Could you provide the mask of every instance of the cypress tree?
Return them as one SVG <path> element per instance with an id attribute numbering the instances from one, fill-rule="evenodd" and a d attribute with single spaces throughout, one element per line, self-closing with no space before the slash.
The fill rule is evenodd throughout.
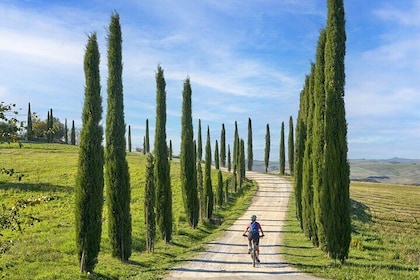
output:
<path id="1" fill-rule="evenodd" d="M 154 247 L 156 235 L 156 216 L 155 212 L 156 196 L 155 192 L 154 171 L 154 159 L 153 154 L 149 153 L 147 159 L 146 174 L 145 197 L 144 206 L 145 212 L 146 234 L 146 246 L 149 253 L 154 251 Z"/>
<path id="2" fill-rule="evenodd" d="M 324 226 L 326 234 L 326 249 L 329 255 L 333 258 L 344 262 L 348 255 L 349 246 L 351 238 L 351 223 L 350 216 L 349 179 L 350 172 L 347 157 L 348 148 L 347 145 L 347 124 L 345 114 L 344 96 L 345 86 L 345 64 L 344 66 L 346 44 L 345 17 L 343 0 L 328 0 L 328 13 L 326 33 L 325 54 L 325 96 L 326 100 L 325 119 L 325 139 L 324 160 L 325 166 L 323 183 L 325 197 L 322 198 L 322 207 L 325 206 L 325 222 Z"/>
<path id="3" fill-rule="evenodd" d="M 204 221 L 206 217 L 205 212 L 206 214 L 206 199 L 204 194 L 203 181 L 203 173 L 201 163 L 201 161 L 197 160 L 197 187 L 199 203 L 199 216 L 201 221 Z"/>
<path id="4" fill-rule="evenodd" d="M 180 173 L 184 207 L 188 222 L 191 227 L 196 228 L 199 217 L 199 204 L 196 184 L 197 184 L 196 162 L 194 148 L 194 140 L 192 116 L 192 103 L 191 98 L 192 92 L 189 78 L 187 78 L 184 82 L 181 127 L 181 146 L 180 163 L 181 171 Z"/>
<path id="5" fill-rule="evenodd" d="M 228 151 L 227 158 L 228 172 L 231 172 L 231 157 L 230 146 L 228 143 Z"/>
<path id="6" fill-rule="evenodd" d="M 218 142 L 216 139 L 215 144 L 215 152 L 214 156 L 215 162 L 215 167 L 216 169 L 220 169 L 219 155 Z"/>
<path id="7" fill-rule="evenodd" d="M 265 155 L 264 159 L 265 165 L 265 171 L 267 174 L 268 170 L 269 163 L 270 149 L 270 131 L 269 124 L 267 124 L 266 127 L 265 144 Z"/>
<path id="8" fill-rule="evenodd" d="M 169 160 L 172 161 L 173 154 L 172 145 L 172 141 L 170 138 L 169 143 Z"/>
<path id="9" fill-rule="evenodd" d="M 248 166 L 248 171 L 252 171 L 253 165 L 253 152 L 252 133 L 252 122 L 250 117 L 248 120 L 248 134 L 247 149 L 247 153 L 248 163 L 247 168 Z"/>
<path id="10" fill-rule="evenodd" d="M 207 131 L 207 137 L 205 151 L 206 152 L 205 157 L 204 183 L 204 192 L 205 202 L 206 214 L 206 218 L 209 219 L 212 217 L 213 209 L 213 203 L 214 197 L 212 188 L 211 171 L 211 165 L 212 161 L 211 157 L 210 130 L 208 126 Z"/>
<path id="11" fill-rule="evenodd" d="M 240 138 L 239 145 L 238 166 L 238 184 L 240 189 L 242 186 L 242 184 L 245 178 L 245 159 L 244 140 Z"/>
<path id="12" fill-rule="evenodd" d="M 306 117 L 306 135 L 305 148 L 303 160 L 303 177 L 302 200 L 302 211 L 303 229 L 306 235 L 312 242 L 316 246 L 318 246 L 318 241 L 315 218 L 315 213 L 313 199 L 314 195 L 313 184 L 313 172 L 312 145 L 314 136 L 313 133 L 313 122 L 314 100 L 314 76 L 315 66 L 312 62 L 311 67 L 311 74 L 309 75 L 306 97 L 307 114 Z"/>
<path id="13" fill-rule="evenodd" d="M 122 261 L 126 261 L 131 257 L 132 243 L 132 223 L 130 211 L 130 203 L 131 197 L 130 182 L 128 166 L 126 159 L 126 147 L 124 113 L 122 75 L 122 38 L 118 12 L 111 15 L 111 20 L 108 31 L 108 66 L 107 99 L 106 132 L 105 163 L 105 178 L 107 189 L 108 215 L 108 233 L 112 250 L 112 256 L 116 257 Z"/>
<path id="14" fill-rule="evenodd" d="M 72 123 L 71 134 L 71 145 L 76 145 L 75 124 L 73 119 Z"/>
<path id="15" fill-rule="evenodd" d="M 157 95 L 155 138 L 154 148 L 155 160 L 155 167 L 154 172 L 156 192 L 157 225 L 162 238 L 166 242 L 170 242 L 172 235 L 172 194 L 170 178 L 170 167 L 168 157 L 168 149 L 166 139 L 166 84 L 163 70 L 159 64 L 156 75 Z"/>
<path id="16" fill-rule="evenodd" d="M 223 189 L 224 185 L 223 182 L 223 178 L 221 170 L 219 168 L 218 173 L 218 177 L 217 194 L 217 199 L 216 199 L 218 206 L 222 206 L 223 202 Z"/>
<path id="17" fill-rule="evenodd" d="M 50 111 L 47 111 L 47 132 L 46 130 L 47 143 L 50 143 L 51 142 L 50 129 Z"/>
<path id="18" fill-rule="evenodd" d="M 200 118 L 198 124 L 198 128 L 197 145 L 197 158 L 200 162 L 202 159 L 202 141 L 201 124 L 201 120 Z"/>
<path id="19" fill-rule="evenodd" d="M 280 145 L 279 163 L 280 169 L 280 175 L 284 175 L 285 173 L 285 144 L 284 127 L 284 122 L 282 122 L 281 127 Z"/>
<path id="20" fill-rule="evenodd" d="M 103 191 L 104 183 L 103 171 L 104 159 L 104 155 L 102 143 L 103 137 L 103 129 L 100 124 L 102 113 L 102 99 L 100 95 L 100 73 L 99 68 L 100 58 L 96 34 L 94 33 L 89 36 L 84 59 L 84 68 L 86 84 L 84 106 L 82 114 L 82 128 L 80 138 L 80 146 L 75 191 L 75 211 L 76 237 L 77 251 L 81 272 L 92 272 L 96 264 L 100 248 L 102 225 Z"/>
<path id="21" fill-rule="evenodd" d="M 54 132 L 55 134 L 54 127 L 54 121 L 53 114 L 53 110 L 51 107 L 49 117 L 49 124 L 48 128 L 49 126 L 48 132 L 49 130 L 49 143 L 53 143 L 54 141 Z"/>
<path id="22" fill-rule="evenodd" d="M 222 167 L 226 167 L 226 137 L 225 126 L 223 123 L 222 126 L 220 141 L 220 164 Z"/>
<path id="23" fill-rule="evenodd" d="M 68 141 L 68 132 L 67 119 L 65 119 L 64 132 L 64 136 L 65 144 L 66 144 L 70 143 Z"/>
<path id="24" fill-rule="evenodd" d="M 32 116 L 30 103 L 28 103 L 28 108 L 27 125 L 27 141 L 31 141 L 32 139 L 32 133 L 33 135 L 32 128 Z"/>
<path id="25" fill-rule="evenodd" d="M 149 131 L 149 121 L 150 120 L 146 119 L 146 130 L 144 142 L 145 144 L 144 143 L 145 149 L 145 153 L 150 153 L 150 148 Z"/>
<path id="26" fill-rule="evenodd" d="M 233 169 L 234 173 L 236 173 L 238 166 L 237 167 L 238 163 L 239 143 L 239 135 L 238 130 L 237 121 L 235 121 L 234 139 L 233 148 L 233 160 L 232 165 L 233 163 Z"/>
<path id="27" fill-rule="evenodd" d="M 131 127 L 129 124 L 128 129 L 128 151 L 130 152 L 132 151 L 131 134 Z"/>
<path id="28" fill-rule="evenodd" d="M 290 174 L 292 177 L 294 174 L 294 131 L 293 120 L 292 116 L 290 116 L 289 121 L 289 125 L 288 144 L 288 159 Z"/>
<path id="29" fill-rule="evenodd" d="M 314 135 L 312 152 L 313 168 L 314 201 L 315 218 L 319 243 L 322 250 L 326 251 L 326 245 L 323 215 L 325 208 L 321 206 L 321 195 L 323 191 L 323 178 L 324 166 L 323 162 L 324 158 L 324 146 L 325 142 L 324 131 L 325 101 L 325 96 L 324 83 L 325 77 L 324 73 L 325 63 L 325 50 L 326 30 L 321 30 L 318 42 L 316 57 L 314 93 L 315 106 L 313 120 L 314 118 L 313 133 Z"/>

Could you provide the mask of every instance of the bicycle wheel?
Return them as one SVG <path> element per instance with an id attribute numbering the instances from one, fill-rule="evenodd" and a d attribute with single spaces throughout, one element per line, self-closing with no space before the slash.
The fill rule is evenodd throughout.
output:
<path id="1" fill-rule="evenodd" d="M 256 259 L 257 257 L 256 252 L 256 248 L 255 241 L 253 238 L 252 243 L 252 253 L 253 267 L 257 266 L 256 265 Z"/>

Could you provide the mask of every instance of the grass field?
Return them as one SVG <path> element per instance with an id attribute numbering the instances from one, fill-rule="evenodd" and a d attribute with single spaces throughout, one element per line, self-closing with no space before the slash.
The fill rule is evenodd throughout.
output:
<path id="1" fill-rule="evenodd" d="M 77 168 L 78 150 L 77 146 L 46 144 L 25 144 L 20 150 L 16 145 L 1 144 L 0 149 L 0 167 L 12 168 L 25 175 L 19 183 L 14 177 L 0 176 L 0 203 L 6 207 L 0 210 L 2 217 L 12 214 L 11 207 L 20 205 L 17 220 L 21 222 L 22 232 L 0 229 L 0 279 L 158 279 L 164 274 L 165 270 L 188 258 L 202 247 L 205 242 L 216 237 L 247 209 L 255 186 L 248 184 L 244 187 L 243 195 L 231 195 L 228 206 L 216 209 L 215 216 L 224 220 L 221 226 L 215 226 L 211 223 L 201 224 L 195 231 L 187 225 L 183 209 L 179 177 L 179 164 L 171 161 L 171 177 L 173 196 L 174 232 L 173 241 L 169 244 L 157 242 L 154 254 L 145 253 L 145 231 L 143 205 L 144 201 L 144 188 L 146 157 L 136 153 L 127 154 L 130 171 L 132 193 L 131 212 L 133 219 L 133 253 L 129 263 L 123 263 L 111 257 L 107 233 L 107 212 L 104 208 L 101 248 L 98 264 L 95 269 L 96 275 L 80 275 L 76 253 L 74 219 L 74 195 L 73 190 Z M 215 171 L 212 178 L 214 186 L 217 181 L 217 174 Z"/>
<path id="2" fill-rule="evenodd" d="M 318 276 L 333 279 L 420 279 L 420 187 L 416 186 L 393 185 L 373 183 L 351 182 L 352 225 L 353 229 L 349 258 L 345 264 L 341 265 L 328 258 L 318 249 L 314 249 L 311 242 L 307 240 L 301 232 L 299 225 L 295 217 L 295 202 L 293 197 L 289 203 L 289 209 L 282 250 L 286 260 L 302 270 Z"/>

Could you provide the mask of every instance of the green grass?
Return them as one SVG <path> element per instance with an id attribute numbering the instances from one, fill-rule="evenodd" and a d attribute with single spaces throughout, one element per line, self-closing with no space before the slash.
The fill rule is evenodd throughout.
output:
<path id="1" fill-rule="evenodd" d="M 179 175 L 179 164 L 171 161 L 171 179 L 173 195 L 174 233 L 172 242 L 168 245 L 161 241 L 157 242 L 154 254 L 145 253 L 144 192 L 146 157 L 136 153 L 126 154 L 129 165 L 132 192 L 131 211 L 133 219 L 133 252 L 129 263 L 123 263 L 111 257 L 111 251 L 107 234 L 107 220 L 106 202 L 104 208 L 101 249 L 94 275 L 87 276 L 80 274 L 76 252 L 74 221 L 74 195 L 73 190 L 77 168 L 78 150 L 77 146 L 46 144 L 26 144 L 20 149 L 15 145 L 1 144 L 0 149 L 0 167 L 12 168 L 25 175 L 19 183 L 14 177 L 0 176 L 0 204 L 6 205 L 8 209 L 16 204 L 27 205 L 19 211 L 19 219 L 22 223 L 23 232 L 2 230 L 0 237 L 0 279 L 160 279 L 172 267 L 190 258 L 205 246 L 206 242 L 217 237 L 247 209 L 256 187 L 248 182 L 240 194 L 231 195 L 229 205 L 216 209 L 214 217 L 224 221 L 219 227 L 208 222 L 199 225 L 198 229 L 192 229 L 187 225 L 182 203 Z M 212 177 L 214 189 L 217 182 L 217 174 L 214 170 Z M 225 180 L 229 174 L 224 174 Z"/>
<path id="2" fill-rule="evenodd" d="M 352 223 L 353 230 L 349 258 L 344 265 L 335 262 L 327 257 L 321 250 L 314 248 L 301 232 L 299 224 L 295 218 L 295 201 L 293 197 L 289 202 L 289 210 L 285 227 L 284 242 L 281 252 L 287 261 L 303 271 L 322 277 L 332 279 L 420 279 L 420 187 L 412 186 L 379 184 L 371 183 L 352 182 L 351 187 Z"/>

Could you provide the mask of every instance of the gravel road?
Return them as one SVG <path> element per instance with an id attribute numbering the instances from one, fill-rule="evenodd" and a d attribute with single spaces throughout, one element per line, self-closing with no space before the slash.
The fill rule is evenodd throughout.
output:
<path id="1" fill-rule="evenodd" d="M 208 243 L 207 249 L 200 253 L 190 261 L 183 264 L 182 266 L 173 268 L 168 275 L 167 280 L 182 279 L 221 279 L 228 280 L 251 279 L 299 279 L 303 280 L 320 279 L 301 273 L 289 265 L 284 261 L 282 256 L 279 252 L 281 244 L 281 235 L 283 223 L 285 219 L 289 197 L 292 191 L 292 185 L 285 179 L 277 176 L 253 172 L 247 172 L 247 177 L 256 181 L 259 186 L 251 205 L 244 215 L 237 220 L 226 232 L 223 236 L 212 242 Z M 249 254 L 247 254 L 247 239 L 242 234 L 254 213 L 258 217 L 256 220 L 260 222 L 265 234 L 264 238 L 260 240 L 260 254 L 261 264 L 254 268 L 252 265 L 252 260 Z"/>

